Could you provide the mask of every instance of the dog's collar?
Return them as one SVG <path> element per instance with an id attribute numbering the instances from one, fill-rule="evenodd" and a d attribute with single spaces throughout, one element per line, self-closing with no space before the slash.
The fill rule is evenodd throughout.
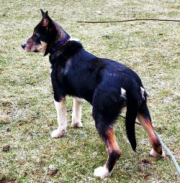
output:
<path id="1" fill-rule="evenodd" d="M 65 39 L 59 41 L 53 44 L 51 48 L 50 53 L 52 53 L 56 52 L 58 48 L 66 43 L 70 38 L 69 34 Z"/>

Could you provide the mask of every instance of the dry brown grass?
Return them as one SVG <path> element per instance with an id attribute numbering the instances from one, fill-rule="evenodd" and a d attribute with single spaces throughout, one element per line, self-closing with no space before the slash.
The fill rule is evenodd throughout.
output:
<path id="1" fill-rule="evenodd" d="M 32 1 L 22 0 L 0 0 L 0 96 L 0 150 L 6 145 L 11 146 L 8 152 L 0 152 L 0 180 L 6 180 L 18 182 L 79 182 L 102 182 L 93 176 L 94 169 L 103 164 L 106 158 L 105 147 L 98 137 L 91 114 L 91 107 L 85 103 L 83 110 L 83 120 L 84 126 L 81 130 L 68 127 L 67 135 L 61 139 L 55 140 L 50 138 L 50 133 L 56 126 L 56 115 L 53 104 L 53 99 L 49 74 L 50 65 L 48 59 L 36 54 L 28 54 L 23 51 L 20 46 L 31 34 L 34 27 L 40 19 L 40 7 L 49 11 L 50 15 L 66 29 L 72 36 L 77 37 L 83 42 L 85 48 L 100 57 L 107 57 L 120 61 L 135 70 L 141 77 L 150 96 L 149 103 L 151 114 L 157 131 L 180 163 L 180 93 L 180 53 L 179 49 L 180 43 L 180 23 L 168 22 L 140 22 L 97 24 L 77 24 L 77 20 L 116 20 L 138 18 L 157 18 L 178 19 L 180 12 L 180 4 L 177 0 L 155 1 L 134 1 L 126 0 L 122 1 L 114 0 L 110 1 L 102 0 L 97 1 L 93 0 L 84 1 L 80 0 L 42 1 L 36 0 Z M 150 148 L 146 135 L 142 128 L 137 126 L 138 149 L 140 153 L 133 153 L 127 141 L 124 128 L 123 120 L 119 119 L 116 126 L 116 135 L 123 154 L 117 164 L 111 177 L 103 181 L 108 183 L 127 182 L 152 182 L 156 183 L 165 182 L 180 182 L 173 164 L 169 157 L 158 161 L 148 156 Z M 72 103 L 69 97 L 68 102 L 68 117 L 70 121 Z M 48 173 L 57 168 L 58 172 L 54 176 Z M 142 163 L 145 158 L 149 163 Z"/>

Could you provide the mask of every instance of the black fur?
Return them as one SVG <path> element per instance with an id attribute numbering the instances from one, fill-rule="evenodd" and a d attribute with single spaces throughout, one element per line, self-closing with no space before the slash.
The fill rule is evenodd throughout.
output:
<path id="1" fill-rule="evenodd" d="M 69 36 L 63 29 L 48 16 L 48 12 L 45 13 L 41 11 L 43 17 L 39 24 L 35 27 L 33 36 L 28 39 L 26 43 L 21 46 L 28 51 L 39 51 L 39 46 L 43 40 L 47 45 L 45 52 L 45 55 L 50 54 L 50 62 L 52 66 L 51 80 L 54 92 L 54 98 L 58 103 L 68 95 L 84 99 L 92 105 L 93 109 L 92 113 L 98 133 L 107 146 L 109 156 L 106 165 L 110 173 L 121 153 L 115 139 L 115 136 L 112 127 L 116 120 L 122 108 L 127 106 L 126 119 L 126 126 L 127 136 L 134 151 L 136 150 L 135 125 L 135 120 L 138 115 L 143 116 L 143 119 L 147 119 L 147 124 L 152 132 L 153 129 L 150 114 L 146 103 L 147 101 L 147 96 L 139 76 L 129 68 L 122 64 L 115 61 L 104 58 L 99 58 L 84 50 L 82 44 L 76 41 L 68 40 Z M 151 135 L 152 143 L 153 147 L 157 152 L 161 153 L 161 146 L 158 140 L 156 141 L 155 136 Z"/>
<path id="2" fill-rule="evenodd" d="M 87 100 L 93 107 L 93 116 L 95 119 L 96 123 L 104 123 L 103 125 L 108 126 L 114 123 L 117 118 L 119 114 L 121 109 L 127 104 L 126 126 L 128 138 L 134 151 L 136 149 L 135 130 L 134 132 L 135 119 L 140 108 L 144 100 L 140 92 L 140 87 L 143 87 L 142 83 L 140 79 L 136 73 L 124 65 L 114 61 L 107 59 L 99 58 L 84 50 L 81 44 L 75 41 L 69 41 L 67 44 L 59 48 L 55 53 L 50 55 L 50 61 L 52 65 L 52 72 L 51 76 L 53 85 L 54 93 L 54 97 L 56 101 L 59 101 L 67 95 L 75 96 Z M 126 97 L 121 95 L 121 88 L 126 89 Z M 95 118 L 100 118 L 98 117 L 102 116 L 100 122 Z M 98 128 L 102 128 L 102 124 L 98 127 L 99 125 L 97 124 L 97 129 Z"/>

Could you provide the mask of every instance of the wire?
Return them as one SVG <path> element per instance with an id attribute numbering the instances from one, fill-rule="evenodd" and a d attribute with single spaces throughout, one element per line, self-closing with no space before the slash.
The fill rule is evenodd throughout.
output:
<path id="1" fill-rule="evenodd" d="M 171 158 L 173 161 L 179 175 L 180 175 L 180 166 L 179 166 L 177 161 L 174 156 L 170 150 L 166 145 L 165 142 L 164 144 L 161 138 L 157 132 L 155 132 L 162 146 L 167 152 L 167 153 Z"/>
<path id="2" fill-rule="evenodd" d="M 149 19 L 143 18 L 141 19 L 134 19 L 120 20 L 114 20 L 110 21 L 112 20 L 106 21 L 77 21 L 77 23 L 94 23 L 92 24 L 101 23 L 120 23 L 127 22 L 142 21 L 154 21 L 169 22 L 180 22 L 180 20 L 172 19 L 163 19 L 153 18 Z"/>
<path id="3" fill-rule="evenodd" d="M 164 149 L 165 149 L 167 153 L 171 158 L 176 168 L 179 175 L 180 175 L 180 165 L 179 167 L 178 163 L 176 159 L 170 150 L 162 140 L 159 134 L 155 131 L 156 134 L 163 148 Z M 121 117 L 125 119 L 126 119 L 126 117 L 122 115 L 118 115 Z M 141 126 L 141 124 L 139 122 L 135 121 L 135 123 Z"/>

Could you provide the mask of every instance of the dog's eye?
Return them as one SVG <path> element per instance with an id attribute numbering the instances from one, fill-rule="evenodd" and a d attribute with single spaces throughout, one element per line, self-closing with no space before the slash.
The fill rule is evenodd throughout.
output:
<path id="1" fill-rule="evenodd" d="M 35 33 L 34 35 L 33 33 L 33 39 L 37 40 L 38 38 L 39 40 L 39 34 Z"/>
<path id="2" fill-rule="evenodd" d="M 35 38 L 38 38 L 38 35 L 37 34 L 33 34 L 34 39 Z"/>

